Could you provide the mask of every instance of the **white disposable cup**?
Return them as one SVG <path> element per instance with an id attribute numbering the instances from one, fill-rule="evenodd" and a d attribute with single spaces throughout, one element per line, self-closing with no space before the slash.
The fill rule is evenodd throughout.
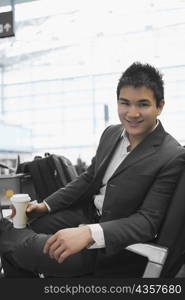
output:
<path id="1" fill-rule="evenodd" d="M 13 224 L 14 228 L 19 228 L 17 229 L 25 228 L 27 223 L 26 209 L 31 199 L 28 194 L 14 194 L 10 199 L 12 203 L 16 210 L 16 213 L 14 217 L 13 218 Z"/>

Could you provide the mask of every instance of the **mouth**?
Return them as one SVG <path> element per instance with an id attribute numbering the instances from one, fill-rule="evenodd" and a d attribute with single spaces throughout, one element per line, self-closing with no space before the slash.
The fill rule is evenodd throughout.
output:
<path id="1" fill-rule="evenodd" d="M 137 127 L 144 121 L 142 120 L 129 120 L 125 119 L 129 124 L 130 127 Z"/>

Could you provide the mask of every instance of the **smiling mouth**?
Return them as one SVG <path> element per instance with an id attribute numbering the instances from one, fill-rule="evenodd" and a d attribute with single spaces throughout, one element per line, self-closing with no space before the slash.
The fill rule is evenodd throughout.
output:
<path id="1" fill-rule="evenodd" d="M 127 120 L 126 118 L 126 120 L 129 124 L 135 126 L 133 125 L 137 125 L 141 123 L 142 121 L 143 123 L 143 120 L 135 121 Z"/>

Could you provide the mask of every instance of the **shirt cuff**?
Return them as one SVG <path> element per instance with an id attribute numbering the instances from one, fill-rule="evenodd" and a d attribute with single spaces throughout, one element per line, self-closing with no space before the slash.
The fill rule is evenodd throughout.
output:
<path id="1" fill-rule="evenodd" d="M 43 202 L 46 206 L 49 212 L 51 212 L 51 208 L 50 207 L 46 201 L 43 201 Z"/>
<path id="2" fill-rule="evenodd" d="M 105 248 L 105 244 L 104 233 L 102 227 L 98 224 L 88 224 L 87 226 L 90 228 L 93 240 L 94 240 L 94 243 L 92 244 L 88 247 L 87 247 L 88 249 Z"/>

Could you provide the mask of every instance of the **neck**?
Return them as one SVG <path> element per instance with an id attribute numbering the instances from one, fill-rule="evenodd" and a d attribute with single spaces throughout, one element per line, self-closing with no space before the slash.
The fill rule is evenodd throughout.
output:
<path id="1" fill-rule="evenodd" d="M 137 137 L 137 138 L 132 136 L 128 136 L 129 142 L 130 140 L 130 145 L 128 146 L 128 150 L 129 152 L 133 150 L 143 139 L 144 138 L 141 138 Z"/>

